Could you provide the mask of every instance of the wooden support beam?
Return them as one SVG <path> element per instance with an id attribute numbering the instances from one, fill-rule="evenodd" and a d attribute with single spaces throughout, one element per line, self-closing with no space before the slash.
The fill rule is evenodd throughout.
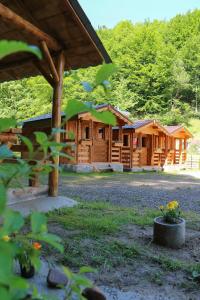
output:
<path id="1" fill-rule="evenodd" d="M 61 52 L 59 56 L 58 63 L 58 68 L 59 82 L 55 84 L 53 95 L 52 117 L 52 128 L 60 128 L 61 124 L 61 106 L 62 100 L 63 82 L 63 78 L 65 62 L 65 58 L 63 52 Z M 55 166 L 53 170 L 49 175 L 49 195 L 54 197 L 57 196 L 58 192 L 58 188 L 59 172 L 58 168 L 59 166 L 59 154 L 52 159 Z M 55 134 L 54 132 L 54 141 L 59 143 L 60 141 L 60 132 L 56 132 Z"/>
<path id="2" fill-rule="evenodd" d="M 35 60 L 33 62 L 34 64 L 40 72 L 50 85 L 54 88 L 55 83 L 51 75 L 48 73 L 47 72 L 40 62 Z"/>
<path id="3" fill-rule="evenodd" d="M 53 60 L 48 48 L 48 47 L 45 41 L 41 41 L 41 48 L 44 56 L 47 62 L 51 72 L 52 76 L 56 83 L 57 82 L 59 81 L 59 77 Z"/>
<path id="4" fill-rule="evenodd" d="M 45 41 L 50 49 L 57 51 L 61 50 L 61 47 L 55 38 L 52 37 L 31 23 L 23 18 L 1 3 L 0 4 L 0 16 L 5 22 L 10 23 L 16 26 L 18 29 L 26 31 L 27 33 L 36 38 L 37 41 Z"/>

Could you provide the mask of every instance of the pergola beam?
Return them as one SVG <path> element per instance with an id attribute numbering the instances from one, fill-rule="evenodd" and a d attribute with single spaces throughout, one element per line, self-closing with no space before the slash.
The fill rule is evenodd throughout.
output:
<path id="1" fill-rule="evenodd" d="M 33 61 L 34 64 L 40 72 L 50 85 L 54 88 L 55 82 L 51 75 L 48 73 L 47 72 L 43 66 L 40 62 L 35 60 L 36 61 Z"/>
<path id="2" fill-rule="evenodd" d="M 59 80 L 59 76 L 56 69 L 54 62 L 50 53 L 47 45 L 45 41 L 41 41 L 41 46 L 43 54 L 45 58 L 48 63 L 50 70 L 54 80 L 56 81 L 54 82 L 58 82 Z"/>
<path id="3" fill-rule="evenodd" d="M 0 16 L 5 22 L 10 23 L 15 25 L 18 29 L 23 30 L 35 37 L 38 41 L 45 41 L 48 47 L 53 50 L 57 51 L 61 50 L 61 47 L 55 38 L 52 37 L 34 25 L 17 14 L 7 7 L 0 3 Z"/>

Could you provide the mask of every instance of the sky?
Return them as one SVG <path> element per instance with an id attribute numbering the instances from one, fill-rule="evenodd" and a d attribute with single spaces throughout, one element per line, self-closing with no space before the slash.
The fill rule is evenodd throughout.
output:
<path id="1" fill-rule="evenodd" d="M 111 28 L 116 25 L 119 21 L 127 19 L 136 22 L 141 22 L 147 19 L 151 20 L 155 19 L 162 20 L 167 20 L 180 13 L 185 13 L 189 10 L 192 10 L 196 8 L 200 8 L 200 0 L 79 0 L 79 2 L 95 28 L 105 25 L 106 27 Z"/>

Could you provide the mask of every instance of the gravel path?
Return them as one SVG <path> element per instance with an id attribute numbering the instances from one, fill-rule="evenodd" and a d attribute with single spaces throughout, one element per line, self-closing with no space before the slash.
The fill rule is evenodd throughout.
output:
<path id="1" fill-rule="evenodd" d="M 95 175 L 63 175 L 60 186 L 60 193 L 63 195 L 89 201 L 108 201 L 113 204 L 128 207 L 145 207 L 156 208 L 160 205 L 176 198 L 180 203 L 182 208 L 185 210 L 192 210 L 200 213 L 200 179 L 187 174 L 174 175 L 162 173 L 135 173 L 111 174 L 107 175 L 101 174 Z"/>

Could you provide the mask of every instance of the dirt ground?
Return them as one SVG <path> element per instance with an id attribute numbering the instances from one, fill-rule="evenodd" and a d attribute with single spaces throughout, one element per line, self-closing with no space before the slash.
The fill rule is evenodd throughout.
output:
<path id="1" fill-rule="evenodd" d="M 69 250 L 69 256 L 56 258 L 63 263 L 67 263 L 75 271 L 78 265 L 90 265 L 98 270 L 97 274 L 89 275 L 97 286 L 101 287 L 107 296 L 107 300 L 140 300 L 144 299 L 151 300 L 200 300 L 200 284 L 192 275 L 194 271 L 200 272 L 200 237 L 199 226 L 187 227 L 186 243 L 182 249 L 174 250 L 155 245 L 152 241 L 152 226 L 147 225 L 141 226 L 131 223 L 122 225 L 116 232 L 95 237 L 84 235 L 84 223 L 82 230 L 76 230 L 72 228 L 68 230 L 55 222 L 50 225 L 50 231 L 60 235 L 66 243 L 66 254 Z M 200 186 L 199 179 L 187 174 L 178 175 L 150 173 L 132 174 L 114 174 L 105 174 L 82 176 L 70 174 L 63 175 L 60 190 L 61 194 L 78 199 L 83 203 L 100 202 L 108 202 L 115 206 L 127 207 L 131 209 L 136 208 L 140 210 L 144 208 L 154 209 L 172 199 L 177 199 L 184 211 L 200 213 Z"/>

